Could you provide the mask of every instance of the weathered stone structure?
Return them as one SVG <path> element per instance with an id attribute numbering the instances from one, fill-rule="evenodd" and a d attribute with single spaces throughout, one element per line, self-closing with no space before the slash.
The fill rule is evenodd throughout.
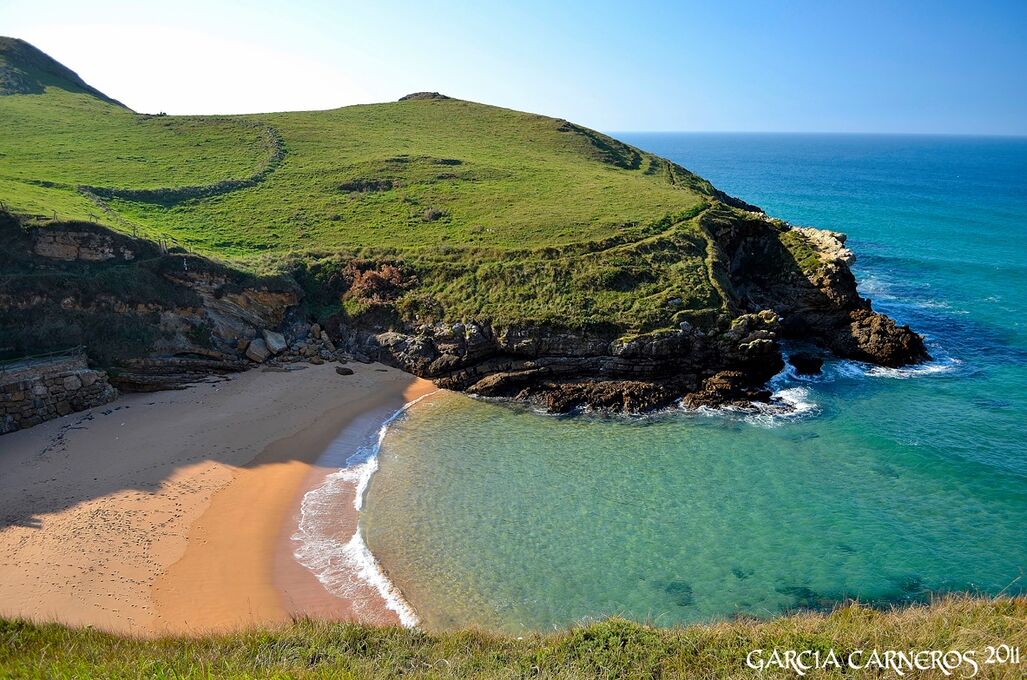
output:
<path id="1" fill-rule="evenodd" d="M 103 262 L 114 259 L 129 261 L 135 258 L 135 253 L 128 244 L 128 240 L 111 233 L 104 233 L 100 231 L 67 231 L 38 229 L 33 232 L 33 252 L 42 257 L 67 261 Z"/>
<path id="2" fill-rule="evenodd" d="M 82 355 L 23 360 L 0 367 L 0 435 L 35 425 L 47 420 L 108 403 L 117 397 L 118 391 L 109 384 L 106 372 L 90 369 Z"/>

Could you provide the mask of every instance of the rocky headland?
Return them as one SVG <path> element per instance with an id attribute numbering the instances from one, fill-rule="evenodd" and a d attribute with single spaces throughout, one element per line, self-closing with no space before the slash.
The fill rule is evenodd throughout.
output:
<path id="1" fill-rule="evenodd" d="M 435 382 L 438 386 L 482 396 L 526 401 L 553 412 L 589 409 L 616 412 L 639 412 L 665 407 L 682 399 L 686 406 L 734 404 L 744 407 L 770 396 L 765 383 L 785 365 L 779 339 L 807 340 L 838 356 L 891 367 L 928 360 L 922 337 L 872 309 L 869 301 L 859 296 L 850 266 L 854 258 L 842 234 L 792 226 L 747 206 L 715 202 L 696 219 L 709 240 L 707 273 L 722 299 L 721 309 L 648 332 L 630 335 L 617 328 L 577 329 L 545 324 L 493 324 L 487 318 L 422 322 L 405 316 L 396 303 L 402 290 L 416 285 L 417 271 L 406 271 L 402 262 L 347 259 L 329 260 L 333 268 L 327 306 L 323 270 L 317 277 L 300 257 L 275 276 L 256 276 L 189 253 L 83 222 L 30 227 L 11 215 L 2 216 L 7 276 L 0 288 L 0 331 L 6 344 L 26 353 L 84 344 L 94 365 L 107 370 L 112 384 L 126 392 L 180 387 L 205 376 L 265 365 L 379 360 Z M 349 314 L 339 300 L 360 302 L 361 313 Z M 667 301 L 669 315 L 682 303 L 673 298 Z"/>
<path id="2" fill-rule="evenodd" d="M 708 209 L 699 222 L 714 246 L 710 261 L 710 274 L 725 300 L 724 311 L 704 324 L 681 321 L 677 327 L 631 337 L 612 337 L 545 327 L 498 327 L 477 323 L 436 324 L 375 333 L 360 329 L 350 337 L 356 347 L 447 388 L 484 396 L 525 400 L 555 413 L 587 408 L 608 411 L 638 412 L 664 407 L 681 399 L 690 407 L 730 404 L 745 407 L 771 397 L 765 383 L 785 366 L 778 340 L 787 338 L 811 341 L 838 356 L 891 367 L 929 360 L 921 335 L 872 310 L 870 301 L 859 296 L 850 266 L 854 259 L 843 234 L 808 228 L 797 228 L 753 210 L 741 210 L 723 204 Z"/>

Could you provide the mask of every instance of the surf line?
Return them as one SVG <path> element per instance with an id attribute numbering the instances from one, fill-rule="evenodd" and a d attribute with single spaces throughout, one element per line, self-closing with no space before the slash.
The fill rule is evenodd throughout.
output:
<path id="1" fill-rule="evenodd" d="M 312 572 L 329 592 L 340 597 L 351 599 L 356 613 L 363 609 L 361 598 L 357 597 L 362 586 L 371 586 L 384 601 L 386 608 L 396 613 L 403 627 L 416 627 L 420 620 L 399 588 L 392 583 L 364 541 L 358 519 L 353 536 L 345 542 L 334 537 L 330 522 L 332 510 L 338 507 L 335 501 L 350 488 L 354 491 L 353 506 L 357 514 L 362 510 L 368 485 L 378 466 L 378 455 L 390 425 L 421 401 L 438 393 L 437 389 L 408 402 L 383 421 L 370 445 L 362 446 L 345 460 L 345 466 L 328 475 L 320 485 L 305 493 L 300 505 L 300 520 L 296 531 L 291 538 L 299 545 L 293 552 L 295 559 Z"/>

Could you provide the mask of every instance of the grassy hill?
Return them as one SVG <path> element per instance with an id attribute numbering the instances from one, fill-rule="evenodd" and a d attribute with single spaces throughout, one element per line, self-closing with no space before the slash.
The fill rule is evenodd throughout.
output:
<path id="1" fill-rule="evenodd" d="M 667 312 L 667 300 L 682 299 L 675 312 L 713 313 L 724 306 L 707 267 L 709 241 L 694 218 L 712 203 L 731 200 L 687 170 L 598 133 L 561 120 L 448 98 L 421 98 L 325 111 L 232 116 L 170 116 L 137 114 L 89 87 L 71 72 L 20 40 L 0 40 L 0 83 L 22 83 L 0 89 L 0 201 L 11 212 L 33 215 L 42 227 L 53 219 L 94 221 L 128 233 L 169 241 L 193 252 L 224 259 L 251 271 L 273 268 L 288 254 L 393 259 L 412 271 L 419 284 L 399 302 L 404 314 L 424 320 L 488 319 L 495 322 L 528 321 L 577 327 L 605 325 L 627 333 L 670 327 L 682 319 Z"/>
<path id="2" fill-rule="evenodd" d="M 73 630 L 57 625 L 40 626 L 0 620 L 0 676 L 18 678 L 288 678 L 533 678 L 750 678 L 758 675 L 745 664 L 751 650 L 765 650 L 753 660 L 771 659 L 774 650 L 818 650 L 825 659 L 832 648 L 844 664 L 854 650 L 865 650 L 853 660 L 864 669 L 808 670 L 806 678 L 857 678 L 900 677 L 893 671 L 873 664 L 872 651 L 971 650 L 980 668 L 976 678 L 1021 678 L 1023 664 L 985 664 L 987 644 L 1027 648 L 1027 599 L 950 596 L 928 605 L 883 613 L 854 604 L 828 614 L 800 613 L 764 622 L 744 620 L 663 630 L 615 619 L 546 635 L 532 634 L 517 638 L 474 631 L 433 634 L 407 629 L 304 622 L 280 629 L 194 639 L 132 640 L 90 630 Z M 904 678 L 972 677 L 973 667 L 965 663 L 944 673 L 939 669 L 920 671 L 902 665 Z M 769 666 L 761 677 L 798 678 L 792 670 Z"/>
<path id="3" fill-rule="evenodd" d="M 18 39 L 0 36 L 0 95 L 21 94 L 42 94 L 48 87 L 72 92 L 87 94 L 118 106 L 124 106 L 88 85 L 74 72 L 24 41 Z"/>
<path id="4" fill-rule="evenodd" d="M 115 211 L 148 232 L 170 234 L 187 247 L 208 254 L 251 255 L 258 252 L 348 246 L 430 247 L 480 245 L 521 248 L 588 241 L 621 233 L 626 226 L 651 224 L 667 216 L 692 212 L 711 190 L 706 184 L 657 158 L 565 121 L 452 99 L 418 99 L 325 111 L 242 116 L 180 117 L 139 115 L 83 89 L 55 81 L 36 96 L 0 97 L 6 198 L 17 211 L 63 202 L 66 218 L 84 218 L 97 210 L 74 195 L 80 185 L 104 189 Z M 227 188 L 199 197 L 183 189 L 245 179 L 265 169 L 275 151 L 265 130 L 275 129 L 284 148 L 283 158 L 253 186 Z M 162 190 L 147 196 L 138 190 Z"/>

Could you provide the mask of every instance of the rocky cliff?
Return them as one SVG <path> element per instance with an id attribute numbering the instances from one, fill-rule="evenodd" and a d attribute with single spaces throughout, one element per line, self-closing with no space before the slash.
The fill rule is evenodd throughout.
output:
<path id="1" fill-rule="evenodd" d="M 255 277 L 189 253 L 171 251 L 144 239 L 132 238 L 89 223 L 63 223 L 41 228 L 26 228 L 13 216 L 0 214 L 0 232 L 5 244 L 0 261 L 5 276 L 0 280 L 0 346 L 13 356 L 60 350 L 77 345 L 85 346 L 92 363 L 110 369 L 110 382 L 125 390 L 149 390 L 173 387 L 213 373 L 243 370 L 253 364 L 244 357 L 249 342 L 261 335 L 262 330 L 282 326 L 289 311 L 296 309 L 303 293 L 293 281 L 279 277 Z"/>
<path id="2" fill-rule="evenodd" d="M 890 367 L 929 359 L 921 336 L 872 309 L 869 301 L 860 297 L 849 266 L 855 257 L 844 245 L 844 235 L 814 229 L 796 228 L 757 212 L 718 203 L 698 218 L 711 243 L 710 273 L 723 297 L 723 312 L 704 324 L 681 322 L 678 328 L 664 329 L 634 337 L 584 333 L 544 327 L 497 327 L 480 323 L 437 324 L 376 333 L 358 332 L 354 337 L 358 349 L 449 388 L 484 396 L 528 400 L 550 411 L 563 412 L 582 407 L 614 411 L 638 412 L 666 406 L 682 398 L 688 406 L 735 404 L 743 407 L 770 396 L 764 384 L 784 366 L 779 338 L 807 339 L 839 355 Z"/>
<path id="3" fill-rule="evenodd" d="M 257 277 L 188 253 L 171 251 L 88 224 L 74 223 L 27 229 L 10 215 L 0 219 L 9 248 L 2 258 L 9 275 L 0 286 L 0 344 L 22 352 L 58 349 L 54 345 L 86 344 L 95 363 L 110 369 L 112 383 L 125 390 L 171 388 L 214 372 L 232 371 L 267 362 L 377 359 L 436 382 L 441 387 L 484 396 L 527 400 L 555 413 L 581 408 L 636 412 L 662 407 L 683 399 L 688 406 L 730 403 L 744 405 L 769 397 L 765 383 L 784 366 L 779 338 L 809 340 L 838 355 L 893 367 L 928 359 L 921 336 L 878 313 L 857 293 L 843 234 L 791 227 L 743 204 L 714 203 L 696 218 L 708 243 L 707 275 L 721 298 L 719 308 L 668 327 L 631 335 L 618 328 L 576 329 L 533 323 L 497 325 L 481 319 L 425 323 L 405 317 L 396 295 L 418 281 L 398 264 L 339 259 L 327 285 L 310 276 L 307 262 L 296 258 L 275 277 Z M 346 302 L 362 294 L 361 313 L 346 313 Z"/>

